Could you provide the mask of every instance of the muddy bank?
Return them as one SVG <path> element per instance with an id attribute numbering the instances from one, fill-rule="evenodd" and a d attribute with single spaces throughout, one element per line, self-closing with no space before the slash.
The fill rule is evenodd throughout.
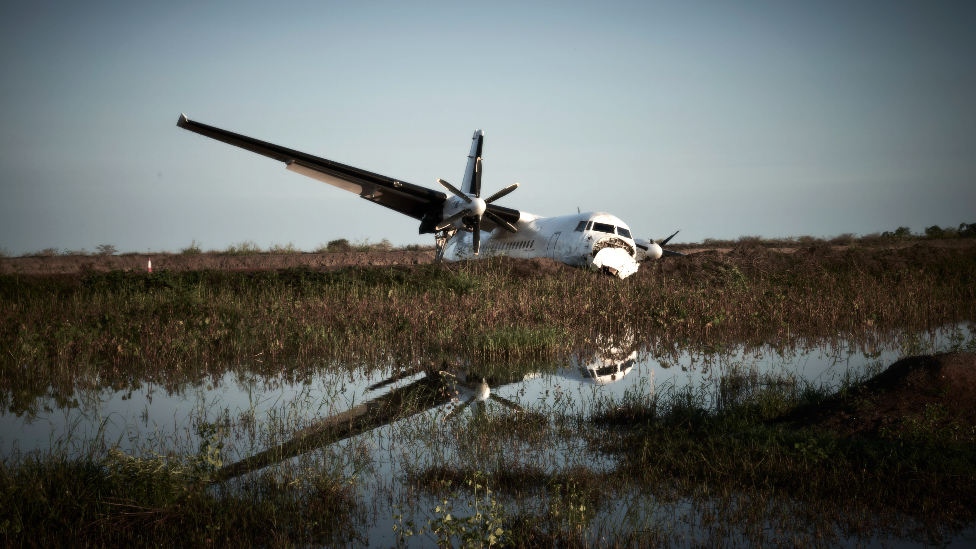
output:
<path id="1" fill-rule="evenodd" d="M 724 279 L 740 275 L 729 270 L 733 266 L 745 274 L 758 274 L 774 272 L 808 276 L 825 268 L 857 271 L 874 274 L 897 271 L 945 261 L 950 258 L 971 259 L 976 253 L 976 240 L 917 242 L 901 247 L 871 247 L 819 245 L 804 247 L 776 249 L 758 246 L 742 246 L 726 249 L 706 249 L 686 250 L 687 258 L 665 258 L 642 265 L 635 278 L 650 277 L 661 274 L 688 279 Z M 255 271 L 306 267 L 316 270 L 328 270 L 342 267 L 399 266 L 423 265 L 434 263 L 434 250 L 412 251 L 367 252 L 230 255 L 209 253 L 191 255 L 171 254 L 96 256 L 51 256 L 0 258 L 0 273 L 32 275 L 49 275 L 112 271 L 146 271 L 150 257 L 154 270 L 189 271 L 209 269 L 227 271 Z M 517 278 L 530 278 L 558 274 L 574 268 L 546 258 L 520 259 L 502 258 L 502 264 L 513 271 Z"/>
<path id="2" fill-rule="evenodd" d="M 260 254 L 240 256 L 212 254 L 183 255 L 179 254 L 128 255 L 120 256 L 57 256 L 8 258 L 0 259 L 0 272 L 15 274 L 68 274 L 89 271 L 145 271 L 151 257 L 153 270 L 191 271 L 207 269 L 233 271 L 286 269 L 294 267 L 329 268 L 348 266 L 380 266 L 428 264 L 434 261 L 434 251 L 393 251 L 389 252 L 357 252 L 317 254 L 309 253 L 281 254 Z"/>
<path id="3" fill-rule="evenodd" d="M 831 431 L 843 436 L 870 438 L 910 434 L 912 429 L 924 429 L 928 434 L 941 429 L 957 430 L 963 439 L 971 437 L 976 423 L 976 354 L 967 352 L 953 352 L 944 354 L 913 356 L 897 361 L 881 373 L 860 385 L 839 393 L 816 406 L 801 409 L 787 419 L 797 427 Z"/>

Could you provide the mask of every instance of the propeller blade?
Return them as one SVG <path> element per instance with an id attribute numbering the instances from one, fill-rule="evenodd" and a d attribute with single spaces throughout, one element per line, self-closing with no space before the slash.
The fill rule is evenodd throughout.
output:
<path id="1" fill-rule="evenodd" d="M 474 219 L 473 228 L 473 251 L 474 255 L 478 255 L 480 248 L 480 216 Z"/>
<path id="2" fill-rule="evenodd" d="M 489 210 L 486 210 L 484 214 L 486 216 L 492 221 L 507 231 L 513 233 L 517 233 L 517 228 L 511 224 L 495 214 Z"/>
<path id="3" fill-rule="evenodd" d="M 475 195 L 480 198 L 481 185 L 482 181 L 482 164 L 480 156 L 476 161 L 475 170 Z"/>
<path id="4" fill-rule="evenodd" d="M 678 257 L 684 257 L 688 254 L 685 254 L 668 250 L 664 249 L 666 250 L 662 250 L 663 252 L 663 257 L 669 257 L 667 256 Z"/>
<path id="5" fill-rule="evenodd" d="M 395 373 L 390 377 L 377 383 L 371 385 L 366 388 L 366 392 L 371 392 L 397 382 L 402 379 L 406 378 L 421 372 L 423 370 L 419 368 L 412 368 L 403 371 L 399 371 Z"/>
<path id="6" fill-rule="evenodd" d="M 679 230 L 667 238 L 660 242 L 658 242 L 659 245 L 663 247 L 665 245 L 677 234 L 681 231 Z"/>
<path id="7" fill-rule="evenodd" d="M 526 411 L 518 404 L 512 401 L 499 396 L 494 394 L 490 394 L 489 398 L 506 406 L 520 412 Z"/>
<path id="8" fill-rule="evenodd" d="M 519 183 L 515 183 L 511 185 L 492 195 L 492 196 L 485 200 L 486 204 L 489 204 L 507 195 L 512 192 L 519 187 Z"/>
<path id="9" fill-rule="evenodd" d="M 458 406 L 447 415 L 442 421 L 446 422 L 447 421 L 456 415 L 464 408 L 471 404 L 475 398 L 473 395 L 472 397 L 468 398 L 464 403 Z"/>
<path id="10" fill-rule="evenodd" d="M 444 220 L 435 227 L 435 231 L 440 231 L 456 222 L 459 219 L 469 214 L 471 210 L 469 209 L 464 209 L 457 213 Z"/>
<path id="11" fill-rule="evenodd" d="M 466 195 L 457 189 L 445 180 L 441 179 L 437 179 L 437 182 L 453 193 L 455 195 L 462 199 L 467 203 L 471 203 L 471 199 Z"/>

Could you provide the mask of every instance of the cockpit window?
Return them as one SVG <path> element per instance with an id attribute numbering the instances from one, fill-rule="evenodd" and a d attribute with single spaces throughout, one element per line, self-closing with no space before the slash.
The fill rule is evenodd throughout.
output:
<path id="1" fill-rule="evenodd" d="M 617 234 L 618 234 L 627 238 L 632 238 L 630 231 L 628 229 L 621 227 L 617 226 Z"/>
<path id="2" fill-rule="evenodd" d="M 592 227 L 592 221 L 588 221 L 586 225 L 586 229 L 584 230 L 590 231 Z"/>
<path id="3" fill-rule="evenodd" d="M 615 233 L 614 226 L 609 224 L 594 222 L 592 230 L 602 232 L 613 234 Z"/>
<path id="4" fill-rule="evenodd" d="M 584 231 L 585 227 L 586 227 L 587 223 L 586 221 L 580 221 L 574 231 L 575 232 L 580 232 Z"/>

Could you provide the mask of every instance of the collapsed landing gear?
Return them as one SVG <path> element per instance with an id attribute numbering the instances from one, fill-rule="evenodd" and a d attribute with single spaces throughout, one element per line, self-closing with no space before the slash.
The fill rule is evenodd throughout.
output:
<path id="1" fill-rule="evenodd" d="M 448 243 L 457 232 L 457 230 L 452 226 L 449 228 L 435 233 L 435 261 L 440 262 L 442 261 L 445 249 Z"/>

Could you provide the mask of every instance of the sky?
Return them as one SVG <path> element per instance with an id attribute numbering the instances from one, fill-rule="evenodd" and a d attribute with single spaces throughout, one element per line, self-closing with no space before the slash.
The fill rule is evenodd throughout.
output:
<path id="1" fill-rule="evenodd" d="M 196 240 L 206 251 L 250 240 L 263 248 L 290 243 L 307 251 L 331 240 L 432 244 L 433 235 L 418 235 L 419 222 L 288 170 L 280 163 L 176 127 L 180 112 L 197 121 L 437 190 L 436 178 L 460 183 L 473 130 L 485 130 L 483 192 L 490 194 L 516 181 L 522 185 L 498 204 L 545 216 L 600 210 L 619 216 L 640 238 L 662 238 L 680 229 L 679 242 L 743 236 L 825 236 L 976 222 L 976 4 L 969 2 L 490 2 L 381 2 L 37 2 L 0 4 L 0 249 L 13 256 L 51 247 L 73 251 L 110 243 L 120 251 L 177 251 Z"/>

